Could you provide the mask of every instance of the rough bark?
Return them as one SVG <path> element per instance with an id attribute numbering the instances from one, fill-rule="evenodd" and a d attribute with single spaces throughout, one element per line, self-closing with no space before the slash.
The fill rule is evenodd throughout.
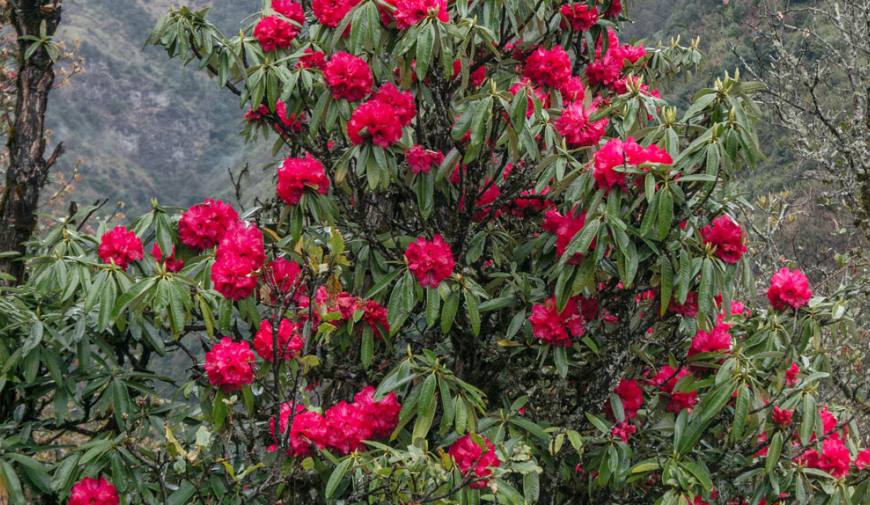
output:
<path id="1" fill-rule="evenodd" d="M 49 93 L 55 80 L 54 63 L 45 49 L 41 48 L 25 59 L 25 54 L 32 41 L 20 38 L 26 35 L 39 36 L 41 26 L 44 21 L 47 35 L 54 35 L 61 19 L 61 0 L 19 0 L 9 2 L 12 23 L 18 36 L 18 60 L 17 93 L 14 121 L 8 133 L 9 165 L 0 201 L 0 251 L 12 251 L 25 252 L 25 244 L 34 232 L 40 192 L 46 181 L 50 168 L 62 151 L 62 144 L 58 144 L 51 155 L 46 160 L 45 119 Z M 10 273 L 20 282 L 24 277 L 24 263 L 11 259 L 5 259 L 0 262 L 0 272 Z"/>

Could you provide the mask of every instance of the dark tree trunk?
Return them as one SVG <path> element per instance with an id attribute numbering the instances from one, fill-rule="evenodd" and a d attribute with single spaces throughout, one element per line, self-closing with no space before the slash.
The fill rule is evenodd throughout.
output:
<path id="1" fill-rule="evenodd" d="M 11 20 L 18 36 L 18 61 L 17 92 L 14 122 L 8 133 L 9 165 L 0 201 L 0 251 L 12 251 L 25 252 L 25 244 L 34 232 L 40 192 L 46 181 L 50 168 L 62 151 L 62 145 L 58 145 L 49 158 L 45 159 L 45 116 L 49 92 L 53 86 L 55 76 L 53 62 L 44 48 L 40 48 L 25 60 L 24 55 L 33 41 L 20 38 L 27 35 L 39 37 L 41 23 L 45 23 L 46 34 L 50 36 L 55 33 L 61 18 L 61 0 L 10 0 Z M 24 278 L 24 262 L 7 259 L 0 261 L 0 271 L 13 275 L 20 282 Z"/>

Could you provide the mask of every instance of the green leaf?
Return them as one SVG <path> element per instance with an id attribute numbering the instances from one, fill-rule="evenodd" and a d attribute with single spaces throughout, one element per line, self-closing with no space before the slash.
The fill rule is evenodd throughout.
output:
<path id="1" fill-rule="evenodd" d="M 765 470 L 767 474 L 772 474 L 776 468 L 780 455 L 783 443 L 782 432 L 777 432 L 773 437 L 769 446 L 765 462 Z"/>
<path id="2" fill-rule="evenodd" d="M 190 502 L 191 498 L 195 495 L 197 489 L 195 485 L 189 481 L 185 480 L 181 484 L 176 491 L 171 494 L 167 499 L 167 505 L 184 505 Z"/>
<path id="3" fill-rule="evenodd" d="M 131 288 L 125 292 L 118 298 L 112 311 L 111 320 L 116 320 L 123 310 L 129 305 L 140 297 L 144 295 L 147 291 L 153 287 L 157 280 L 156 278 L 150 277 L 136 284 Z"/>
<path id="4" fill-rule="evenodd" d="M 353 459 L 348 457 L 339 463 L 332 472 L 327 482 L 325 490 L 325 495 L 327 499 L 331 498 L 335 493 L 338 487 L 351 465 Z"/>
<path id="5" fill-rule="evenodd" d="M 743 432 L 745 427 L 748 414 L 750 401 L 748 387 L 745 385 L 739 388 L 735 406 L 734 416 L 731 433 L 731 439 L 732 443 L 736 443 L 742 439 Z"/>
<path id="6" fill-rule="evenodd" d="M 661 257 L 660 274 L 660 315 L 664 316 L 667 312 L 671 300 L 673 288 L 673 269 L 669 258 L 665 255 Z"/>
<path id="7" fill-rule="evenodd" d="M 435 395 L 435 389 L 437 382 L 435 373 L 429 375 L 421 387 L 420 397 L 417 404 L 417 417 L 412 434 L 412 440 L 425 439 L 431 427 L 434 417 L 436 411 L 437 399 Z"/>
<path id="8" fill-rule="evenodd" d="M 586 253 L 593 241 L 597 236 L 601 223 L 598 219 L 594 219 L 586 223 L 586 224 L 580 233 L 573 238 L 566 248 L 564 253 L 561 257 L 560 263 L 564 264 L 577 253 Z"/>
<path id="9" fill-rule="evenodd" d="M 436 35 L 434 27 L 430 22 L 422 27 L 418 34 L 416 42 L 416 74 L 419 80 L 423 81 L 427 74 L 429 66 L 431 62 Z"/>
<path id="10" fill-rule="evenodd" d="M 459 293 L 456 291 L 451 291 L 444 304 L 441 314 L 441 322 L 440 326 L 442 334 L 448 334 L 453 324 L 459 305 Z"/>
<path id="11" fill-rule="evenodd" d="M 805 445 L 808 444 L 812 435 L 817 415 L 816 405 L 816 401 L 813 395 L 805 392 L 803 396 L 802 417 L 799 432 L 801 443 Z"/>
<path id="12" fill-rule="evenodd" d="M 559 374 L 563 379 L 567 377 L 569 366 L 568 362 L 567 351 L 565 347 L 554 347 L 553 350 L 554 363 Z"/>
<path id="13" fill-rule="evenodd" d="M 674 207 L 673 195 L 669 189 L 666 188 L 659 192 L 659 197 L 657 221 L 658 240 L 663 240 L 666 238 L 671 229 L 673 223 Z"/>
<path id="14" fill-rule="evenodd" d="M 479 310 L 479 301 L 477 295 L 468 289 L 464 289 L 464 295 L 466 311 L 467 316 L 471 325 L 472 332 L 475 336 L 479 335 L 480 331 L 481 322 Z"/>
<path id="15" fill-rule="evenodd" d="M 705 491 L 709 491 L 714 487 L 708 470 L 703 466 L 692 461 L 683 461 L 680 465 L 695 477 L 699 483 L 703 487 Z"/>
<path id="16" fill-rule="evenodd" d="M 540 493 L 540 487 L 539 476 L 537 472 L 530 472 L 523 475 L 523 495 L 527 503 L 534 503 L 538 501 Z"/>
<path id="17" fill-rule="evenodd" d="M 369 368 L 372 362 L 374 344 L 372 332 L 370 328 L 366 327 L 363 333 L 361 341 L 360 357 L 362 366 L 367 369 Z"/>
<path id="18" fill-rule="evenodd" d="M 701 275 L 701 279 L 698 297 L 699 309 L 700 315 L 707 316 L 712 312 L 714 304 L 713 294 L 714 274 L 714 267 L 711 258 L 705 258 L 702 264 Z"/>
<path id="19" fill-rule="evenodd" d="M 12 504 L 24 504 L 24 493 L 20 481 L 11 464 L 4 460 L 0 460 L 0 476 L 7 489 Z"/>
<path id="20" fill-rule="evenodd" d="M 23 471 L 25 479 L 42 493 L 52 493 L 52 487 L 51 478 L 42 463 L 32 458 L 22 454 L 8 453 L 6 455 L 9 459 L 18 463 Z"/>

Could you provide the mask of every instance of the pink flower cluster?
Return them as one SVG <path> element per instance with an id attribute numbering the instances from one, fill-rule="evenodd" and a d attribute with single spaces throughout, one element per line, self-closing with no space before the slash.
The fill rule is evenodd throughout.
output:
<path id="1" fill-rule="evenodd" d="M 645 49 L 641 46 L 620 45 L 617 35 L 613 30 L 608 30 L 608 46 L 605 52 L 603 48 L 603 42 L 600 38 L 597 42 L 595 59 L 586 66 L 586 77 L 591 86 L 601 85 L 613 89 L 618 81 L 623 77 L 623 71 L 625 67 L 625 62 L 635 63 L 645 55 Z"/>
<path id="2" fill-rule="evenodd" d="M 206 199 L 203 203 L 194 205 L 183 213 L 178 224 L 179 240 L 185 245 L 195 250 L 202 251 L 217 245 L 228 228 L 240 219 L 232 206 L 220 200 Z"/>
<path id="3" fill-rule="evenodd" d="M 691 409 L 697 402 L 697 391 L 674 391 L 678 382 L 685 377 L 693 375 L 689 370 L 682 368 L 676 370 L 672 367 L 667 365 L 661 366 L 658 372 L 650 381 L 651 385 L 657 387 L 665 394 L 669 396 L 669 402 L 667 406 L 668 411 L 676 414 L 685 409 Z"/>
<path id="4" fill-rule="evenodd" d="M 571 298 L 563 309 L 559 312 L 555 297 L 551 297 L 542 304 L 533 305 L 529 319 L 534 337 L 546 344 L 559 347 L 567 347 L 571 346 L 574 338 L 582 337 L 585 333 L 585 314 L 580 304 L 582 299 L 578 297 Z"/>
<path id="5" fill-rule="evenodd" d="M 598 11 L 596 7 L 590 7 L 585 3 L 578 2 L 573 4 L 563 4 L 560 9 L 562 17 L 561 27 L 564 29 L 569 29 L 576 32 L 586 31 L 596 24 L 598 19 Z"/>
<path id="6" fill-rule="evenodd" d="M 336 28 L 341 22 L 345 16 L 360 0 L 312 0 L 312 10 L 318 22 L 327 27 L 332 28 Z"/>
<path id="7" fill-rule="evenodd" d="M 274 417 L 270 421 L 270 430 L 276 442 L 284 437 L 289 425 L 289 441 L 288 454 L 300 457 L 311 454 L 312 444 L 320 449 L 328 449 L 344 454 L 366 449 L 362 441 L 388 437 L 396 427 L 401 406 L 394 392 L 379 401 L 374 400 L 374 387 L 368 386 L 354 396 L 354 402 L 342 401 L 331 407 L 322 415 L 303 406 L 286 403 L 281 406 L 280 418 L 276 433 L 276 423 Z M 290 415 L 295 409 L 295 413 L 291 424 Z"/>
<path id="8" fill-rule="evenodd" d="M 164 256 L 160 248 L 159 244 L 155 242 L 150 253 L 157 263 L 163 263 L 165 269 L 169 272 L 177 272 L 183 269 L 185 263 L 183 259 L 176 259 L 175 250 L 175 246 L 173 245 L 171 254 L 164 260 Z"/>
<path id="9" fill-rule="evenodd" d="M 468 486 L 473 489 L 481 489 L 487 486 L 488 481 L 487 477 L 492 476 L 492 469 L 500 466 L 501 462 L 496 453 L 495 446 L 486 436 L 467 434 L 451 445 L 448 452 L 455 462 L 457 467 L 464 476 L 473 473 L 474 481 Z"/>
<path id="10" fill-rule="evenodd" d="M 789 307 L 797 309 L 806 305 L 812 296 L 812 291 L 809 287 L 809 283 L 807 277 L 801 270 L 797 269 L 793 270 L 784 267 L 772 276 L 767 293 L 767 297 L 772 307 L 776 310 L 781 311 Z"/>
<path id="11" fill-rule="evenodd" d="M 98 478 L 85 477 L 72 487 L 67 505 L 119 505 L 119 497 L 116 489 L 114 485 L 102 476 Z"/>
<path id="12" fill-rule="evenodd" d="M 688 353 L 689 357 L 702 353 L 720 352 L 725 352 L 730 351 L 732 344 L 732 337 L 729 331 L 731 327 L 728 323 L 720 322 L 709 332 L 699 329 L 693 338 Z"/>
<path id="13" fill-rule="evenodd" d="M 355 145 L 363 143 L 365 139 L 370 139 L 373 144 L 386 149 L 402 137 L 402 129 L 413 121 L 417 113 L 414 98 L 411 92 L 402 92 L 391 83 L 386 83 L 378 91 L 374 97 L 361 105 L 354 110 L 347 125 L 348 136 Z"/>
<path id="14" fill-rule="evenodd" d="M 606 117 L 593 121 L 589 118 L 598 111 L 593 107 L 588 108 L 579 100 L 565 105 L 561 115 L 555 123 L 555 130 L 564 137 L 567 144 L 572 147 L 584 147 L 597 145 L 604 135 L 609 121 Z"/>
<path id="15" fill-rule="evenodd" d="M 540 47 L 536 48 L 527 58 L 523 70 L 523 75 L 538 85 L 543 86 L 548 86 L 552 88 L 558 88 L 571 77 L 572 64 L 568 53 L 559 45 L 555 45 L 550 50 Z"/>
<path id="16" fill-rule="evenodd" d="M 255 358 L 248 343 L 243 341 L 235 342 L 229 337 L 224 337 L 205 354 L 205 363 L 204 367 L 210 383 L 225 392 L 230 392 L 238 390 L 244 386 L 252 383 L 254 374 L 253 365 Z"/>
<path id="17" fill-rule="evenodd" d="M 308 153 L 304 158 L 287 157 L 282 164 L 277 173 L 277 183 L 276 190 L 279 197 L 288 205 L 298 205 L 306 189 L 309 188 L 320 194 L 327 194 L 330 184 L 329 178 L 326 176 L 324 168 L 321 162 Z"/>
<path id="18" fill-rule="evenodd" d="M 104 263 L 109 264 L 114 264 L 123 270 L 126 270 L 131 262 L 141 260 L 144 255 L 143 244 L 133 231 L 129 231 L 125 226 L 117 226 L 102 235 L 100 244 L 98 248 L 98 254 Z"/>
<path id="19" fill-rule="evenodd" d="M 663 149 L 653 144 L 644 148 L 630 137 L 623 141 L 617 138 L 609 140 L 604 146 L 595 153 L 594 160 L 593 177 L 599 187 L 609 190 L 615 187 L 626 188 L 626 172 L 614 170 L 620 167 L 631 166 L 635 167 L 647 164 L 660 164 L 669 165 L 673 162 L 671 156 Z"/>
<path id="20" fill-rule="evenodd" d="M 727 215 L 723 214 L 715 219 L 701 230 L 701 234 L 705 243 L 714 246 L 714 252 L 723 262 L 731 264 L 736 264 L 747 250 L 745 243 L 745 234 L 741 227 L 737 224 Z"/>
<path id="21" fill-rule="evenodd" d="M 440 234 L 436 234 L 432 240 L 427 240 L 423 237 L 419 237 L 416 241 L 410 243 L 404 254 L 405 260 L 409 269 L 421 286 L 435 288 L 454 272 L 455 263 L 451 249 Z"/>
<path id="22" fill-rule="evenodd" d="M 258 278 L 258 270 L 262 267 L 265 260 L 264 246 L 262 232 L 254 225 L 244 222 L 236 222 L 226 231 L 217 248 L 216 259 L 211 272 L 211 279 L 215 289 L 226 298 L 233 300 L 239 300 L 250 296 L 256 287 Z"/>

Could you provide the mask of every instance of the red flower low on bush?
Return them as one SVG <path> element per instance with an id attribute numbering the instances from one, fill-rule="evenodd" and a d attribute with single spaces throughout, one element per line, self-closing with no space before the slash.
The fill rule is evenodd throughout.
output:
<path id="1" fill-rule="evenodd" d="M 449 246 L 443 239 L 440 234 L 434 236 L 431 241 L 421 237 L 407 246 L 404 256 L 409 269 L 421 286 L 434 288 L 453 273 L 455 263 L 452 252 Z"/>
<path id="2" fill-rule="evenodd" d="M 481 435 L 466 434 L 451 445 L 448 452 L 455 462 L 458 469 L 465 476 L 472 472 L 474 481 L 468 486 L 473 489 L 481 489 L 487 486 L 489 476 L 492 475 L 492 469 L 500 466 L 501 462 L 496 454 L 494 445 L 489 439 Z"/>
<path id="3" fill-rule="evenodd" d="M 126 270 L 131 262 L 141 260 L 144 254 L 143 246 L 141 241 L 134 232 L 130 231 L 124 226 L 117 226 L 102 235 L 98 250 L 98 254 L 104 263 L 109 264 L 115 264 L 123 270 Z"/>
<path id="4" fill-rule="evenodd" d="M 224 337 L 205 354 L 205 363 L 204 367 L 210 383 L 225 392 L 230 392 L 238 390 L 243 386 L 251 384 L 254 376 L 253 365 L 255 357 L 246 341 L 235 342 L 229 337 Z"/>
<path id="5" fill-rule="evenodd" d="M 115 486 L 103 477 L 97 478 L 85 477 L 73 486 L 71 490 L 68 505 L 119 505 L 119 497 Z"/>

